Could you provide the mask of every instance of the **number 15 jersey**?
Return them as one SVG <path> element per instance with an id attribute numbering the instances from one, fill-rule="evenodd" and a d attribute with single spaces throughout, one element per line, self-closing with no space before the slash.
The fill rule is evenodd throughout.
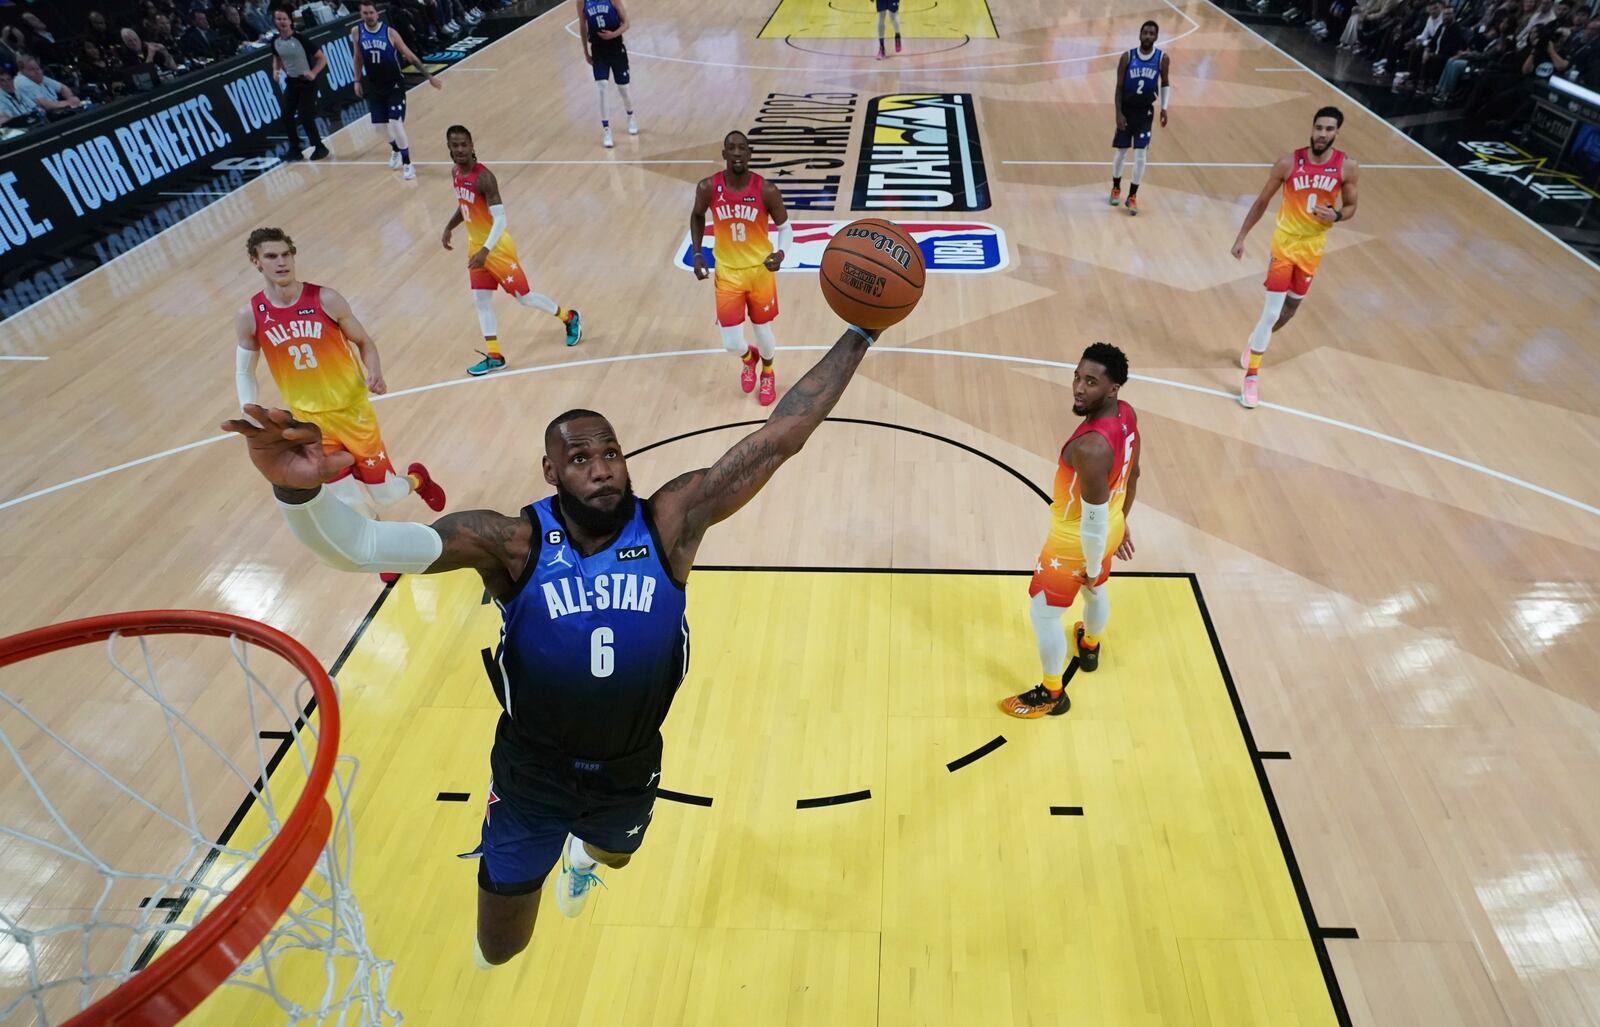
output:
<path id="1" fill-rule="evenodd" d="M 635 498 L 633 514 L 614 542 L 586 558 L 572 545 L 553 496 L 524 508 L 535 532 L 534 545 L 516 595 L 500 604 L 504 623 L 492 673 L 504 712 L 497 738 L 532 756 L 544 754 L 599 761 L 615 760 L 653 745 L 689 664 L 689 638 L 684 587 L 674 581 L 645 503 Z"/>

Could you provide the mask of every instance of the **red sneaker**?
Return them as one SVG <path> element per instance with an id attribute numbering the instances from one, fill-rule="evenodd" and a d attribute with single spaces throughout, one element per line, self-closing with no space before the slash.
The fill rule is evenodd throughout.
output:
<path id="1" fill-rule="evenodd" d="M 419 462 L 409 465 L 407 474 L 416 476 L 421 480 L 416 489 L 417 494 L 433 511 L 438 512 L 444 510 L 446 503 L 446 497 L 444 491 L 431 477 L 425 466 Z"/>
<path id="2" fill-rule="evenodd" d="M 760 405 L 765 406 L 771 405 L 775 401 L 776 393 L 775 374 L 773 370 L 768 369 L 762 371 L 759 377 L 759 389 L 758 398 Z"/>
<path id="3" fill-rule="evenodd" d="M 758 357 L 757 350 L 752 347 L 748 352 L 747 356 L 742 359 L 741 378 L 741 387 L 743 392 L 749 393 L 755 390 L 757 382 L 757 375 Z"/>

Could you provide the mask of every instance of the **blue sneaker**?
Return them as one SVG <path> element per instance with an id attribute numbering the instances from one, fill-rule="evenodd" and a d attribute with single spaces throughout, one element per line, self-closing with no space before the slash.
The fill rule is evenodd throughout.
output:
<path id="1" fill-rule="evenodd" d="M 576 309 L 569 310 L 569 316 L 565 323 L 566 331 L 566 345 L 570 347 L 578 344 L 582 336 L 582 325 L 581 316 Z"/>
<path id="2" fill-rule="evenodd" d="M 482 376 L 506 366 L 506 361 L 504 357 L 491 357 L 479 350 L 484 359 L 468 368 L 467 373 L 472 376 Z"/>
<path id="3" fill-rule="evenodd" d="M 581 913 L 590 889 L 597 884 L 604 885 L 598 875 L 599 864 L 586 871 L 573 869 L 568 857 L 568 843 L 563 843 L 560 868 L 556 885 L 556 897 L 559 909 L 567 918 L 575 918 Z"/>

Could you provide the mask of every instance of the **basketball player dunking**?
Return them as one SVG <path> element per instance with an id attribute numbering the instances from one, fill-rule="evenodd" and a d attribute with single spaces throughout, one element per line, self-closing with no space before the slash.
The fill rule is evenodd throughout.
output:
<path id="1" fill-rule="evenodd" d="M 785 460 L 797 453 L 836 404 L 872 342 L 872 333 L 851 327 L 785 396 L 763 427 L 741 440 L 710 468 L 690 471 L 667 482 L 648 499 L 635 498 L 620 440 L 605 418 L 589 410 L 572 410 L 551 421 L 544 435 L 543 478 L 556 492 L 510 516 L 485 510 L 453 514 L 430 525 L 371 521 L 327 497 L 319 487 L 350 459 L 323 451 L 316 425 L 298 422 L 285 410 L 246 409 L 261 425 L 232 419 L 222 427 L 246 437 L 250 459 L 269 482 L 294 535 L 331 567 L 352 571 L 444 572 L 468 568 L 478 571 L 505 619 L 494 663 L 502 711 L 489 757 L 493 775 L 481 837 L 476 943 L 479 966 L 505 963 L 527 946 L 536 922 L 542 884 L 558 862 L 557 902 L 566 916 L 578 915 L 602 865 L 621 869 L 641 846 L 650 825 L 662 764 L 661 727 L 689 666 L 685 586 L 705 533 L 754 498 Z"/>
<path id="2" fill-rule="evenodd" d="M 1168 123 L 1168 106 L 1170 95 L 1170 57 L 1155 46 L 1160 29 L 1155 21 L 1145 21 L 1140 30 L 1140 46 L 1122 54 L 1117 70 L 1114 103 L 1116 118 L 1116 131 L 1113 142 L 1112 186 L 1109 202 L 1114 207 L 1120 202 L 1122 173 L 1130 145 L 1134 151 L 1133 169 L 1126 209 L 1131 216 L 1138 213 L 1136 196 L 1146 167 L 1147 152 L 1151 137 L 1159 80 L 1160 124 L 1164 129 Z"/>
<path id="3" fill-rule="evenodd" d="M 743 132 L 734 131 L 725 136 L 722 153 L 726 169 L 698 182 L 690 223 L 694 272 L 699 281 L 711 274 L 704 259 L 702 242 L 707 212 L 713 216 L 716 307 L 724 348 L 742 358 L 741 387 L 747 394 L 757 387 L 757 356 L 761 361 L 758 398 L 761 405 L 770 405 L 776 398 L 774 359 L 777 344 L 770 323 L 779 315 L 775 275 L 794 236 L 779 189 L 749 170 L 750 142 Z M 750 346 L 743 335 L 743 323 L 748 313 L 758 345 Z M 770 240 L 769 223 L 777 229 L 776 249 Z"/>
<path id="4" fill-rule="evenodd" d="M 458 207 L 443 231 L 442 244 L 449 251 L 454 227 L 467 223 L 469 280 L 485 345 L 484 359 L 468 368 L 468 375 L 480 376 L 505 367 L 507 362 L 499 346 L 497 320 L 491 303 L 496 289 L 503 289 L 520 304 L 553 315 L 565 325 L 567 346 L 577 345 L 582 335 L 582 322 L 578 310 L 564 308 L 545 295 L 532 292 L 512 239 L 506 229 L 506 216 L 494 174 L 477 160 L 471 133 L 459 124 L 447 129 L 447 144 L 453 163 L 453 182 Z"/>
<path id="5" fill-rule="evenodd" d="M 396 31 L 380 19 L 377 4 L 369 1 L 359 4 L 360 21 L 350 30 L 354 59 L 354 93 L 359 98 L 365 97 L 372 125 L 383 126 L 391 147 L 390 168 L 403 168 L 403 179 L 413 180 L 416 175 L 411 163 L 408 138 L 405 131 L 406 97 L 400 61 L 401 57 L 420 70 L 432 88 L 441 89 L 442 84 L 410 50 Z"/>
<path id="6" fill-rule="evenodd" d="M 885 25 L 886 17 L 892 20 L 894 31 L 894 49 L 897 54 L 902 51 L 902 41 L 899 17 L 900 0 L 876 0 L 878 44 L 877 59 L 881 60 L 886 58 L 885 37 Z"/>
<path id="7" fill-rule="evenodd" d="M 590 66 L 598 89 L 604 148 L 613 148 L 614 140 L 608 117 L 606 82 L 609 77 L 614 80 L 627 114 L 627 127 L 629 135 L 638 135 L 638 128 L 628 88 L 631 78 L 627 51 L 623 36 L 629 27 L 628 17 L 620 0 L 576 0 L 579 14 L 586 24 L 579 36 L 586 61 Z"/>
<path id="8" fill-rule="evenodd" d="M 1084 418 L 1060 453 L 1051 509 L 1051 526 L 1030 585 L 1030 613 L 1042 667 L 1041 684 L 1001 701 L 1000 709 L 1010 716 L 1027 719 L 1064 714 L 1071 705 L 1062 681 L 1069 655 L 1061 619 L 1081 591 L 1085 594 L 1084 619 L 1074 626 L 1080 670 L 1097 671 L 1110 608 L 1106 587 L 1113 556 L 1130 560 L 1135 550 L 1125 522 L 1134 502 L 1139 471 L 1140 446 L 1134 409 L 1117 397 L 1128 376 L 1128 361 L 1119 348 L 1098 342 L 1085 349 L 1073 377 L 1073 413 Z"/>
<path id="9" fill-rule="evenodd" d="M 339 468 L 331 468 L 325 482 L 329 492 L 362 515 L 376 516 L 374 507 L 387 507 L 415 491 L 434 512 L 443 510 L 447 497 L 420 462 L 411 464 L 405 477 L 396 475 L 367 394 L 387 392 L 377 347 L 342 295 L 330 288 L 298 281 L 295 272 L 296 249 L 291 238 L 279 228 L 258 228 L 247 239 L 248 255 L 263 278 L 263 288 L 236 317 L 236 387 L 241 408 L 258 403 L 256 368 L 262 354 L 283 399 L 296 418 L 317 425 L 326 457 L 348 452 L 352 461 Z"/>
<path id="10" fill-rule="evenodd" d="M 1258 405 L 1258 373 L 1272 335 L 1289 322 L 1303 301 L 1319 266 L 1330 225 L 1351 220 L 1356 215 L 1358 163 L 1333 145 L 1343 121 L 1342 111 L 1331 106 L 1319 109 L 1314 116 L 1309 146 L 1280 159 L 1273 165 L 1266 184 L 1246 215 L 1231 251 L 1234 258 L 1242 260 L 1245 238 L 1263 214 L 1273 194 L 1281 189 L 1282 201 L 1272 241 L 1263 312 L 1240 359 L 1245 372 L 1239 400 L 1248 409 Z"/>

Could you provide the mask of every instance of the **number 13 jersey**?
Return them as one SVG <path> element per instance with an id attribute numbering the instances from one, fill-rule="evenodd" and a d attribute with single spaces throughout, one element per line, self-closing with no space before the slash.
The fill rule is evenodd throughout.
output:
<path id="1" fill-rule="evenodd" d="M 614 760 L 653 745 L 689 664 L 689 636 L 684 588 L 673 579 L 645 502 L 633 498 L 633 514 L 614 542 L 586 558 L 572 545 L 553 496 L 524 508 L 535 532 L 534 544 L 516 595 L 500 604 L 504 623 L 492 673 L 504 712 L 497 738 L 514 744 L 519 750 L 599 761 Z"/>

